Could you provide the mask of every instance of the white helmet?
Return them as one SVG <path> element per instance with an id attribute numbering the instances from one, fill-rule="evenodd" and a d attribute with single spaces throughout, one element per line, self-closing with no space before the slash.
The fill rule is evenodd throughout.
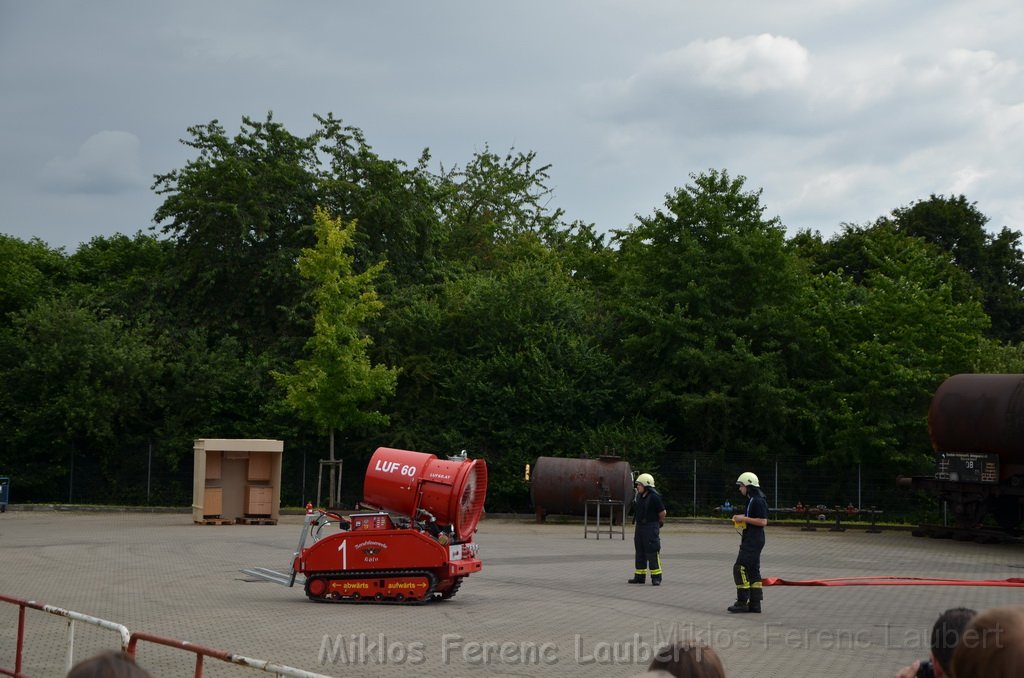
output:
<path id="1" fill-rule="evenodd" d="M 643 473 L 638 475 L 634 483 L 645 485 L 644 486 L 651 488 L 655 487 L 655 483 L 653 478 L 651 474 L 647 473 Z"/>
<path id="2" fill-rule="evenodd" d="M 737 485 L 750 486 L 759 487 L 759 479 L 753 472 L 743 472 L 738 478 L 736 482 Z"/>

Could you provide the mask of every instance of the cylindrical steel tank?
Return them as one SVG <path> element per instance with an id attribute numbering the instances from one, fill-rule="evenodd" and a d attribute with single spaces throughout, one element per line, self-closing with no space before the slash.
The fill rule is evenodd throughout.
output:
<path id="1" fill-rule="evenodd" d="M 531 471 L 531 497 L 534 507 L 540 512 L 555 514 L 583 514 L 586 500 L 608 499 L 622 501 L 631 501 L 633 494 L 632 472 L 629 463 L 616 456 L 605 456 L 595 459 L 539 457 Z"/>
<path id="2" fill-rule="evenodd" d="M 440 525 L 450 525 L 461 541 L 469 540 L 477 526 L 483 511 L 487 485 L 487 471 L 485 461 L 464 459 L 442 460 L 432 454 L 381 447 L 372 456 L 365 475 L 363 496 L 366 503 L 384 510 L 409 516 L 416 520 L 433 518 Z"/>
<path id="3" fill-rule="evenodd" d="M 932 400 L 928 416 L 929 432 L 933 448 L 938 452 L 979 453 L 997 453 L 1004 464 L 1024 462 L 1024 374 L 958 374 L 947 379 L 937 390 Z"/>

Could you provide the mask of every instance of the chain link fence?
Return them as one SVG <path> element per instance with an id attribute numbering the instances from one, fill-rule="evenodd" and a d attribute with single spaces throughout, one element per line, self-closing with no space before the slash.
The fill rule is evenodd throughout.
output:
<path id="1" fill-rule="evenodd" d="M 727 501 L 732 507 L 743 506 L 745 500 L 736 488 L 736 479 L 742 472 L 749 471 L 756 473 L 770 509 L 792 509 L 799 504 L 807 508 L 818 507 L 881 511 L 880 521 L 914 523 L 934 521 L 939 510 L 937 501 L 897 486 L 898 473 L 889 468 L 859 464 L 841 468 L 825 465 L 809 465 L 803 460 L 784 456 L 768 459 L 723 459 L 718 456 L 689 451 L 667 454 L 661 466 L 657 484 L 671 515 L 694 517 L 724 515 Z M 912 475 L 915 469 L 907 469 L 901 475 Z"/>
<path id="2" fill-rule="evenodd" d="M 107 459 L 117 459 L 116 465 L 101 463 L 96 456 L 79 449 L 67 449 L 54 456 L 54 468 L 36 470 L 31 474 L 5 469 L 0 474 L 11 476 L 11 503 L 133 506 L 142 507 L 190 507 L 193 498 L 194 460 L 191 447 L 175 461 L 162 454 L 156 444 L 125 445 Z M 319 460 L 327 456 L 327 450 L 287 446 L 282 459 L 281 505 L 301 507 L 308 502 L 316 502 Z M 353 504 L 362 488 L 363 468 L 353 478 L 353 472 L 342 468 L 342 500 Z M 328 475 L 324 471 L 321 501 L 327 501 Z"/>
<path id="3" fill-rule="evenodd" d="M 869 465 L 854 465 L 847 468 L 808 465 L 803 460 L 785 456 L 769 459 L 725 458 L 693 451 L 675 451 L 666 455 L 655 472 L 657 485 L 672 517 L 707 517 L 727 514 L 726 501 L 733 507 L 744 505 L 734 481 L 742 471 L 754 471 L 772 509 L 794 508 L 800 502 L 804 507 L 847 508 L 881 511 L 880 521 L 916 523 L 940 520 L 940 509 L 936 500 L 897 487 L 895 470 Z M 193 457 L 190 450 L 175 464 L 159 453 L 154 444 L 126 446 L 119 452 L 117 468 L 103 467 L 87 454 L 68 450 L 62 473 L 58 473 L 50 483 L 33 487 L 14 473 L 2 473 L 11 476 L 11 503 L 45 503 L 166 507 L 190 507 L 193 493 Z M 329 455 L 321 446 L 286 445 L 282 461 L 281 501 L 282 507 L 303 507 L 307 502 L 326 503 L 328 495 L 328 475 L 325 469 L 318 493 L 319 461 Z M 341 478 L 342 505 L 352 507 L 361 497 L 364 469 L 361 461 L 345 462 Z M 522 504 L 516 512 L 533 513 L 525 483 Z M 908 469 L 903 474 L 921 473 L 921 469 Z"/>

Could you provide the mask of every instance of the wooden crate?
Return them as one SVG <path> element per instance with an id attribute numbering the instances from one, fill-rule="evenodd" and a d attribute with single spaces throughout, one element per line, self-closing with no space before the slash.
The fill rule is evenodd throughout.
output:
<path id="1" fill-rule="evenodd" d="M 250 516 L 270 516 L 272 513 L 273 491 L 272 487 L 248 485 L 245 491 L 245 515 Z"/>
<path id="2" fill-rule="evenodd" d="M 272 476 L 272 459 L 271 455 L 267 453 L 253 452 L 248 455 L 247 479 L 250 481 L 270 481 Z"/>
<path id="3" fill-rule="evenodd" d="M 204 491 L 203 518 L 221 516 L 223 512 L 223 489 L 219 487 L 206 487 Z"/>

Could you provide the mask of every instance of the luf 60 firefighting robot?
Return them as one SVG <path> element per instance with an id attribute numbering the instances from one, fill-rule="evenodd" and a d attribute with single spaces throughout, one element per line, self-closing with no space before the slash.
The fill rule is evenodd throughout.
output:
<path id="1" fill-rule="evenodd" d="M 342 515 L 308 509 L 303 532 L 293 560 L 289 586 L 301 572 L 305 577 L 305 594 L 316 602 L 419 602 L 453 597 L 466 576 L 482 569 L 473 538 L 483 511 L 487 485 L 486 463 L 461 456 L 441 459 L 432 454 L 381 447 L 376 450 L 366 471 L 361 511 Z M 329 525 L 337 525 L 341 530 L 332 532 Z"/>

